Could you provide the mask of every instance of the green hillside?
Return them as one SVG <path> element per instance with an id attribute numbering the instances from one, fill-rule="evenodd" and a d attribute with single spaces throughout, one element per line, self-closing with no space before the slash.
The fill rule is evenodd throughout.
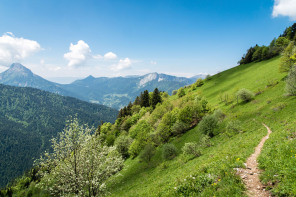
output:
<path id="1" fill-rule="evenodd" d="M 4 187 L 8 182 L 23 174 L 25 170 L 32 168 L 33 160 L 39 158 L 41 153 L 50 148 L 50 139 L 55 136 L 64 128 L 66 120 L 71 116 L 76 116 L 80 119 L 81 123 L 87 123 L 96 127 L 99 121 L 114 122 L 118 113 L 117 110 L 101 105 L 92 104 L 70 97 L 66 97 L 32 88 L 22 88 L 9 86 L 0 84 L 0 156 L 1 160 L 0 165 L 0 187 Z"/>
<path id="2" fill-rule="evenodd" d="M 284 97 L 284 89 L 285 83 L 283 79 L 285 75 L 278 72 L 279 66 L 279 56 L 273 59 L 257 63 L 253 63 L 239 66 L 215 75 L 202 86 L 191 92 L 190 87 L 186 88 L 187 95 L 179 100 L 177 95 L 168 98 L 175 106 L 195 95 L 203 95 L 213 107 L 222 109 L 226 116 L 219 128 L 219 134 L 211 139 L 212 147 L 202 149 L 202 156 L 189 160 L 180 154 L 173 161 L 163 161 L 161 157 L 161 145 L 158 149 L 150 164 L 140 163 L 138 158 L 134 159 L 128 159 L 121 176 L 117 177 L 110 186 L 112 196 L 168 196 L 179 195 L 184 191 L 184 197 L 189 190 L 196 191 L 202 196 L 242 196 L 245 189 L 240 179 L 233 168 L 242 167 L 247 158 L 251 155 L 262 137 L 266 134 L 266 130 L 261 123 L 267 124 L 273 132 L 263 148 L 263 152 L 259 159 L 260 166 L 264 171 L 262 178 L 263 182 L 268 184 L 272 192 L 277 195 L 296 195 L 295 175 L 294 171 L 295 153 L 295 97 Z M 182 136 L 173 138 L 170 142 L 176 146 L 181 153 L 181 147 L 187 142 L 199 141 L 201 134 L 197 126 Z M 234 95 L 240 88 L 246 88 L 256 93 L 255 99 L 249 103 L 237 103 Z M 239 120 L 243 132 L 235 134 L 227 133 L 225 126 L 231 120 Z M 228 94 L 229 100 L 227 106 L 220 98 Z M 200 182 L 192 180 L 191 176 L 205 180 Z M 209 175 L 213 177 L 213 181 L 204 179 Z M 195 188 L 190 187 L 195 182 Z M 198 191 L 198 184 L 201 184 Z"/>
<path id="3" fill-rule="evenodd" d="M 263 182 L 274 195 L 281 196 L 296 196 L 295 175 L 294 171 L 295 167 L 295 122 L 296 108 L 295 97 L 284 96 L 285 83 L 284 78 L 287 74 L 278 72 L 280 56 L 272 59 L 257 63 L 245 64 L 222 72 L 207 79 L 201 87 L 194 87 L 190 86 L 185 88 L 185 96 L 179 98 L 178 94 L 170 97 L 162 93 L 163 102 L 157 106 L 154 110 L 149 107 L 136 110 L 132 107 L 133 115 L 118 119 L 113 126 L 106 123 L 101 126 L 99 138 L 113 144 L 110 140 L 110 135 L 121 136 L 127 136 L 123 129 L 129 130 L 129 136 L 135 131 L 137 126 L 146 121 L 148 124 L 144 130 L 151 127 L 150 134 L 147 141 L 143 141 L 144 144 L 153 142 L 156 147 L 155 154 L 148 163 L 138 156 L 134 158 L 130 157 L 126 161 L 123 169 L 119 174 L 107 182 L 111 196 L 244 196 L 245 188 L 241 179 L 236 173 L 235 168 L 244 167 L 244 162 L 251 155 L 261 139 L 267 132 L 262 123 L 268 125 L 273 132 L 267 141 L 259 158 L 259 165 L 264 170 L 261 177 Z M 202 97 L 208 101 L 209 114 L 220 108 L 225 115 L 225 119 L 221 118 L 212 138 L 206 138 L 199 126 L 194 127 L 185 133 L 174 135 L 167 142 L 174 145 L 177 149 L 177 156 L 171 160 L 165 160 L 162 156 L 164 145 L 150 136 L 157 136 L 161 122 L 157 121 L 168 113 L 184 109 L 196 99 Z M 201 156 L 195 157 L 182 154 L 182 147 L 189 142 L 197 142 L 200 146 Z M 246 88 L 256 93 L 254 99 L 247 103 L 237 100 L 235 94 L 240 88 Z M 29 189 L 13 189 L 24 195 L 28 191 L 38 191 L 32 183 Z M 127 119 L 135 119 L 130 129 L 126 127 Z M 237 130 L 231 130 L 228 126 L 230 122 L 235 122 Z M 114 135 L 114 131 L 120 132 Z M 140 139 L 136 137 L 134 141 Z M 121 128 L 117 128 L 121 124 Z"/>
<path id="4" fill-rule="evenodd" d="M 100 124 L 95 132 L 90 132 L 82 127 L 74 120 L 73 128 L 69 127 L 61 133 L 62 138 L 53 140 L 55 148 L 53 154 L 48 156 L 48 160 L 43 160 L 24 176 L 17 179 L 14 184 L 1 191 L 0 195 L 15 196 L 59 196 L 63 195 L 98 196 L 105 194 L 109 196 L 240 196 L 246 196 L 246 188 L 241 178 L 237 173 L 238 168 L 247 168 L 246 162 L 267 131 L 263 124 L 267 125 L 272 131 L 261 152 L 258 159 L 259 167 L 262 171 L 260 177 L 265 189 L 275 196 L 296 196 L 296 173 L 295 169 L 296 155 L 295 111 L 296 79 L 296 49 L 295 42 L 287 36 L 291 34 L 292 30 L 287 28 L 284 35 L 272 41 L 269 46 L 252 46 L 242 58 L 238 66 L 204 79 L 199 79 L 193 84 L 173 91 L 173 97 L 164 92 L 159 92 L 157 88 L 152 92 L 144 91 L 133 102 L 120 110 L 118 117 L 114 124 L 107 122 Z M 286 89 L 286 84 L 290 84 L 290 91 Z M 111 153 L 97 154 L 105 150 Z"/>

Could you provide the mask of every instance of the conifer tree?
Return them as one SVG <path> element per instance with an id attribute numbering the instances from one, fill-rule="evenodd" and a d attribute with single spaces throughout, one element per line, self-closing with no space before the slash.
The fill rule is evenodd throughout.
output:
<path id="1" fill-rule="evenodd" d="M 159 90 L 157 89 L 159 88 L 155 88 L 153 92 L 152 99 L 152 103 L 151 101 L 152 104 L 152 106 L 154 109 L 157 104 L 162 102 Z"/>
<path id="2" fill-rule="evenodd" d="M 149 93 L 148 90 L 145 90 L 143 94 L 141 94 L 141 107 L 149 107 L 150 105 Z"/>

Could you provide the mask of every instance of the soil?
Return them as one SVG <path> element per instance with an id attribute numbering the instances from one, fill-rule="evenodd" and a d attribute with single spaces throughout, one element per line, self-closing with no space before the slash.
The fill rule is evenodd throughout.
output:
<path id="1" fill-rule="evenodd" d="M 257 197 L 269 197 L 271 196 L 270 192 L 265 189 L 266 187 L 260 181 L 259 176 L 261 172 L 261 171 L 258 167 L 257 158 L 261 152 L 263 146 L 265 142 L 269 137 L 272 131 L 271 131 L 269 127 L 264 124 L 263 124 L 266 128 L 268 132 L 268 134 L 264 137 L 262 139 L 258 145 L 255 149 L 255 151 L 247 160 L 245 169 L 241 168 L 237 168 L 237 174 L 241 177 L 243 181 L 246 186 L 247 190 L 246 192 L 248 196 Z"/>

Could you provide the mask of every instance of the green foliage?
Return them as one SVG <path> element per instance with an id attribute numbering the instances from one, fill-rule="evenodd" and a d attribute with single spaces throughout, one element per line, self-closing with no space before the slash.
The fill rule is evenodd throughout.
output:
<path id="1" fill-rule="evenodd" d="M 155 153 L 155 147 L 151 144 L 147 144 L 144 148 L 139 157 L 140 157 L 140 160 L 145 162 L 148 163 L 150 162 Z"/>
<path id="2" fill-rule="evenodd" d="M 219 121 L 223 121 L 226 116 L 224 112 L 223 114 L 223 111 L 220 109 L 218 109 L 214 111 L 213 116 L 215 116 Z"/>
<path id="3" fill-rule="evenodd" d="M 240 89 L 236 94 L 237 98 L 243 101 L 243 102 L 247 102 L 251 101 L 254 97 L 254 93 L 247 89 L 243 88 L 244 89 Z"/>
<path id="4" fill-rule="evenodd" d="M 180 98 L 184 96 L 185 96 L 185 92 L 184 88 L 180 88 L 177 93 L 178 97 Z"/>
<path id="5" fill-rule="evenodd" d="M 156 87 L 154 91 L 153 91 L 151 103 L 152 107 L 155 108 L 157 104 L 162 102 L 162 99 L 159 91 Z"/>
<path id="6" fill-rule="evenodd" d="M 203 80 L 199 78 L 199 80 L 198 78 L 196 82 L 195 83 L 196 87 L 201 87 L 204 83 L 204 81 Z"/>
<path id="7" fill-rule="evenodd" d="M 290 40 L 284 37 L 279 37 L 276 41 L 275 45 L 280 48 L 281 48 L 281 50 L 285 49 L 288 45 L 290 41 L 288 41 Z"/>
<path id="8" fill-rule="evenodd" d="M 206 135 L 211 136 L 209 137 L 213 137 L 216 133 L 215 130 L 217 128 L 218 124 L 218 119 L 213 115 L 208 115 L 204 116 L 202 120 L 200 122 L 198 126 L 199 130 Z"/>
<path id="9" fill-rule="evenodd" d="M 179 135 L 183 133 L 184 133 L 189 129 L 190 125 L 187 124 L 182 121 L 178 120 L 177 120 L 172 127 L 172 133 L 175 135 Z"/>
<path id="10" fill-rule="evenodd" d="M 121 135 L 116 139 L 114 144 L 117 150 L 122 156 L 124 158 L 128 158 L 129 154 L 128 153 L 129 148 L 133 140 L 132 139 L 132 138 L 126 135 Z"/>
<path id="11" fill-rule="evenodd" d="M 199 145 L 197 143 L 191 142 L 187 142 L 189 143 L 184 143 L 186 144 L 182 147 L 182 151 L 184 155 L 191 155 L 195 157 L 199 157 L 201 155 L 201 151 Z"/>
<path id="12" fill-rule="evenodd" d="M 131 145 L 128 152 L 132 158 L 136 157 L 141 151 L 147 143 L 148 138 L 148 134 L 152 132 L 153 130 L 146 120 L 141 120 L 134 126 L 130 129 L 129 134 L 134 140 Z"/>
<path id="13" fill-rule="evenodd" d="M 160 137 L 160 141 L 163 142 L 167 142 L 172 134 L 172 128 L 175 123 L 177 118 L 176 119 L 176 114 L 172 113 L 174 112 L 169 111 L 163 116 L 157 128 L 157 132 Z"/>
<path id="14" fill-rule="evenodd" d="M 24 88 L 2 85 L 0 83 L 0 161 L 0 187 L 2 187 L 14 178 L 21 175 L 32 167 L 33 161 L 40 156 L 40 154 L 46 150 L 50 150 L 50 139 L 55 136 L 64 128 L 66 119 L 70 116 L 77 116 L 82 123 L 86 123 L 96 127 L 99 121 L 109 122 L 113 122 L 116 118 L 118 111 L 104 106 L 93 104 L 75 99 L 70 97 L 64 97 L 51 93 L 32 88 Z"/>
<path id="15" fill-rule="evenodd" d="M 177 156 L 178 152 L 177 148 L 172 144 L 164 144 L 162 148 L 162 158 L 165 160 L 171 160 L 175 158 Z"/>
<path id="16" fill-rule="evenodd" d="M 120 171 L 123 165 L 123 161 L 121 157 L 114 147 L 103 146 L 91 133 L 94 133 L 87 126 L 79 125 L 78 120 L 74 119 L 73 121 L 69 121 L 64 131 L 60 133 L 58 138 L 53 138 L 52 141 L 53 153 L 51 154 L 45 153 L 38 162 L 40 169 L 38 173 L 42 180 L 36 186 L 44 190 L 48 191 L 51 195 L 56 196 L 68 195 L 69 196 L 77 195 L 82 196 L 93 196 L 104 195 L 106 192 L 106 181 L 113 175 Z"/>
<path id="17" fill-rule="evenodd" d="M 179 183 L 177 187 L 173 188 L 175 189 L 175 195 L 178 196 L 194 196 L 201 193 L 208 187 L 215 182 L 215 180 L 214 176 L 210 174 L 206 174 L 198 175 L 194 174 L 196 175 L 191 175 L 187 177 Z"/>
<path id="18" fill-rule="evenodd" d="M 281 58 L 280 69 L 279 67 L 280 72 L 289 72 L 291 68 L 296 62 L 293 58 L 293 55 L 296 54 L 296 49 L 295 42 L 290 42 L 290 44 L 285 49 Z"/>
<path id="19" fill-rule="evenodd" d="M 150 105 L 150 99 L 148 90 L 145 90 L 143 94 L 141 94 L 140 101 L 141 99 L 141 104 L 140 102 L 141 107 L 149 107 Z"/>
<path id="20" fill-rule="evenodd" d="M 241 122 L 237 120 L 231 120 L 233 121 L 229 121 L 227 124 L 226 129 L 226 133 L 228 136 L 232 136 L 236 134 L 237 134 L 242 131 L 241 124 Z"/>
<path id="21" fill-rule="evenodd" d="M 287 95 L 292 96 L 296 96 L 296 66 L 294 66 L 290 71 L 288 75 L 286 80 L 286 84 L 285 91 Z"/>

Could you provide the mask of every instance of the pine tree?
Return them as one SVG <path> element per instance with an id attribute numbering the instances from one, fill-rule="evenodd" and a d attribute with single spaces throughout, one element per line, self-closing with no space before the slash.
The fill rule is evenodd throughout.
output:
<path id="1" fill-rule="evenodd" d="M 149 107 L 150 105 L 149 93 L 148 90 L 145 90 L 143 94 L 141 94 L 141 107 Z"/>
<path id="2" fill-rule="evenodd" d="M 162 102 L 159 90 L 157 89 L 159 88 L 155 88 L 154 92 L 153 90 L 152 99 L 152 103 L 151 101 L 152 104 L 152 106 L 154 109 L 157 104 Z"/>
<path id="3" fill-rule="evenodd" d="M 133 104 L 136 105 L 140 105 L 141 103 L 140 98 L 141 97 L 137 96 Z"/>

